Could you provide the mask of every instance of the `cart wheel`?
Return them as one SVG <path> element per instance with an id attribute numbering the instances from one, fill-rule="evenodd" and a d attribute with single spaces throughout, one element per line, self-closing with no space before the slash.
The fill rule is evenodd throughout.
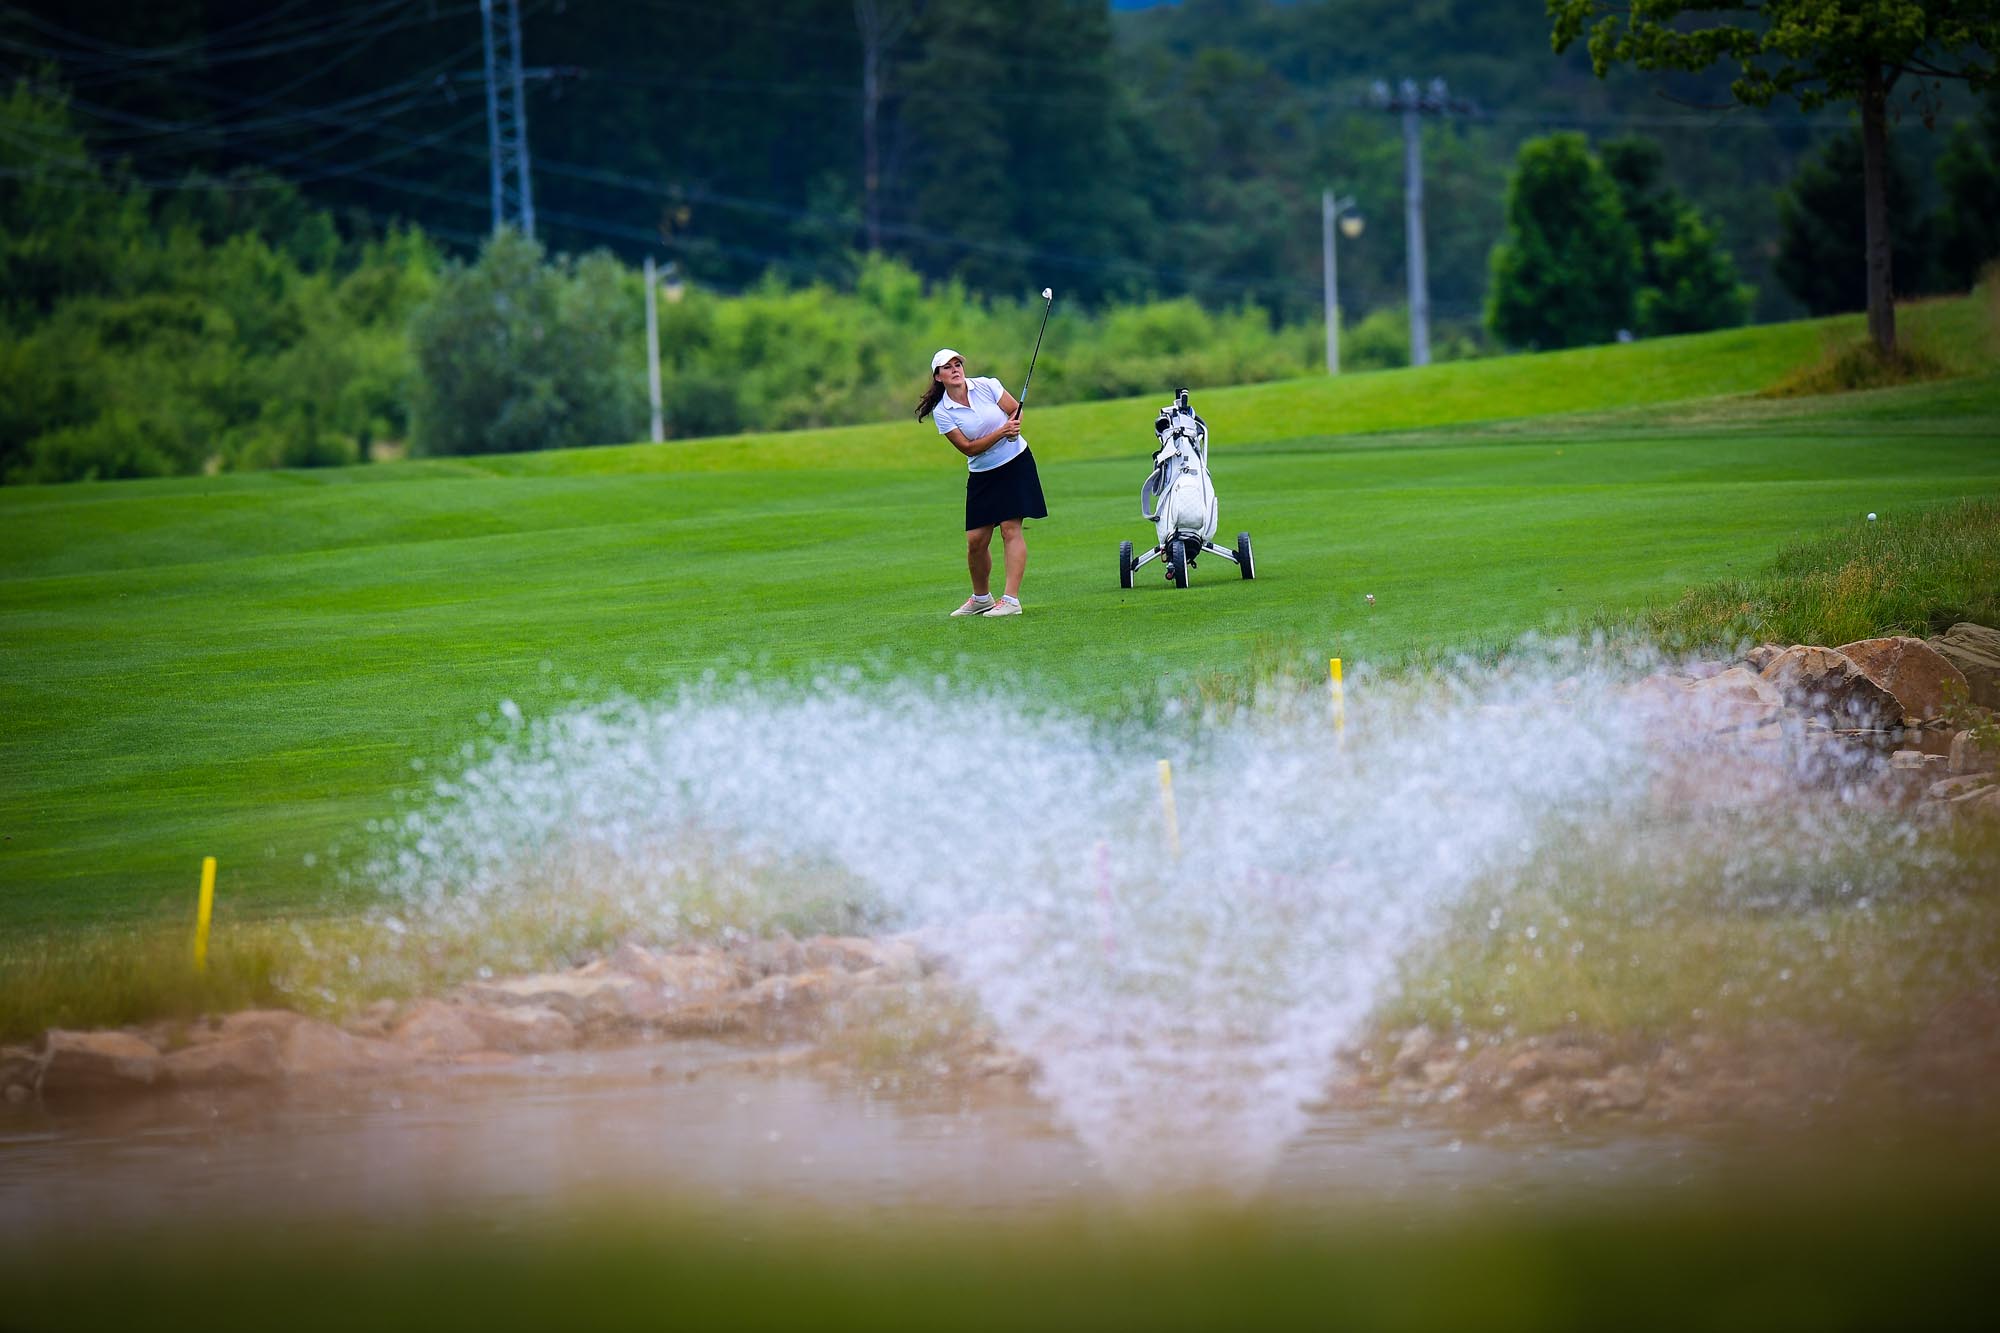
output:
<path id="1" fill-rule="evenodd" d="M 1243 580 L 1252 580 L 1255 576 L 1251 539 L 1249 532 L 1239 532 L 1236 544 L 1237 560 Z"/>
<path id="2" fill-rule="evenodd" d="M 1133 544 L 1130 540 L 1119 543 L 1119 581 L 1121 589 L 1132 589 L 1134 581 L 1133 554 Z"/>
<path id="3" fill-rule="evenodd" d="M 1189 569 L 1185 545 L 1182 539 L 1174 537 L 1169 544 L 1167 558 L 1167 576 L 1176 588 L 1184 589 L 1189 586 Z"/>

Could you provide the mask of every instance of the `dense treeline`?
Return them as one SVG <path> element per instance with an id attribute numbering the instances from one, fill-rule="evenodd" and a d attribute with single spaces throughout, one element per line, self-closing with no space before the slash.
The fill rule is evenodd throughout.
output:
<path id="1" fill-rule="evenodd" d="M 641 250 L 672 257 L 662 325 L 668 431 L 677 435 L 835 423 L 907 411 L 931 346 L 1008 349 L 1026 341 L 1044 282 L 1063 294 L 1037 391 L 1047 401 L 1297 374 L 1320 363 L 1318 191 L 1328 181 L 1359 198 L 1367 230 L 1342 244 L 1343 365 L 1356 370 L 1405 362 L 1400 142 L 1394 119 L 1366 104 L 1371 74 L 1438 74 L 1484 107 L 1425 127 L 1434 356 L 1687 331 L 1764 316 L 1860 306 L 1860 151 L 1838 117 L 1709 117 L 1657 96 L 1703 97 L 1698 81 L 1659 90 L 1550 56 L 1538 7 L 1403 6 L 1383 0 L 1197 0 L 1126 15 L 1085 0 L 1003 0 L 959 8 L 912 0 L 779 0 L 742 12 L 662 0 L 634 7 L 524 0 L 541 244 L 487 240 L 485 114 L 476 4 L 166 1 L 134 11 L 106 0 L 62 4 L 0 7 L 0 267 L 0 480 L 32 480 L 343 462 L 402 447 L 437 453 L 598 443 L 644 433 Z M 1935 134 L 1901 135 L 1890 190 L 1901 292 L 1963 288 L 2000 247 L 2000 100 Z M 1791 187 L 1774 190 L 1774 167 L 1796 162 Z M 1580 122 L 1591 136 L 1541 132 Z"/>
<path id="2" fill-rule="evenodd" d="M 1395 118 L 1367 105 L 1372 80 L 1441 77 L 1480 114 L 1430 120 L 1424 129 L 1432 306 L 1440 320 L 1475 326 L 1484 307 L 1490 249 L 1501 228 L 1508 165 L 1523 141 L 1566 127 L 1599 139 L 1640 132 L 1662 142 L 1666 171 L 1735 257 L 1762 319 L 1804 313 L 1772 268 L 1778 185 L 1846 123 L 1841 115 L 1706 113 L 1721 90 L 1698 79 L 1593 78 L 1582 53 L 1553 57 L 1542 5 L 1461 0 L 1192 0 L 1114 15 L 1101 0 L 768 0 L 750 7 L 680 0 L 521 0 L 540 235 L 558 252 L 655 250 L 704 283 L 740 290 L 774 270 L 793 282 L 851 282 L 856 255 L 879 249 L 932 278 L 961 277 L 975 290 L 1011 296 L 1050 284 L 1079 299 L 1188 294 L 1215 308 L 1255 302 L 1300 317 L 1318 303 L 1318 192 L 1329 184 L 1359 198 L 1369 231 L 1343 253 L 1344 304 L 1358 315 L 1403 301 L 1402 148 Z M 74 90 L 88 141 L 164 184 L 188 170 L 265 169 L 295 180 L 350 231 L 402 217 L 465 254 L 489 228 L 479 10 L 450 0 L 156 0 L 29 0 L 0 9 L 0 59 L 16 75 L 52 65 Z M 1927 187 L 1944 141 L 1909 118 L 1899 133 L 1915 179 Z"/>
<path id="3" fill-rule="evenodd" d="M 439 257 L 419 230 L 396 227 L 376 237 L 343 240 L 329 215 L 309 207 L 281 181 L 237 179 L 219 188 L 154 197 L 97 170 L 60 106 L 17 85 L 0 105 L 11 135 L 0 142 L 0 478 L 10 481 L 169 474 L 213 467 L 312 465 L 354 461 L 376 439 L 404 437 L 410 391 L 407 321 L 434 289 Z M 67 162 L 59 178 L 28 165 L 24 141 Z"/>
<path id="4" fill-rule="evenodd" d="M 0 138 L 0 480 L 17 483 L 355 462 L 387 449 L 446 455 L 630 441 L 646 433 L 642 275 L 605 250 L 568 258 L 508 231 L 465 260 L 449 258 L 413 226 L 353 238 L 281 180 L 237 175 L 193 189 L 152 192 L 92 160 L 62 104 L 17 84 L 0 111 L 36 148 Z M 770 277 L 734 296 L 676 280 L 661 291 L 660 327 L 667 430 L 678 436 L 877 420 L 907 412 L 922 389 L 930 351 L 948 340 L 989 359 L 986 370 L 1016 377 L 1040 312 L 1039 300 L 984 297 L 957 280 L 928 284 L 903 262 L 879 255 L 852 259 L 853 279 L 842 286 Z M 1279 326 L 1252 303 L 1217 311 L 1181 297 L 1062 306 L 1050 329 L 1063 354 L 1043 359 L 1035 392 L 1042 402 L 1297 375 L 1318 362 L 1321 329 L 1306 322 Z M 1356 369 L 1401 364 L 1406 331 L 1385 311 L 1349 330 L 1347 360 Z M 55 179 L 36 154 L 58 153 L 67 164 Z"/>

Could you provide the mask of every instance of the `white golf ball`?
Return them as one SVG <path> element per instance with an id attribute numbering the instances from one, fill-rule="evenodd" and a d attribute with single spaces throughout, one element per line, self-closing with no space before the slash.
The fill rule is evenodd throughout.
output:
<path id="1" fill-rule="evenodd" d="M 1876 521 L 1877 517 L 1876 512 L 1869 512 L 1867 515 L 1867 520 L 1871 522 Z"/>
<path id="2" fill-rule="evenodd" d="M 1366 594 L 1365 599 L 1367 604 L 1373 605 L 1375 601 L 1373 594 Z"/>

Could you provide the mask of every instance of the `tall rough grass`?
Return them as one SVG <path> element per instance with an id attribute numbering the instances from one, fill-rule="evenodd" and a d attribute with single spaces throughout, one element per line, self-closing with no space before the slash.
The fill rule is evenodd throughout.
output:
<path id="1" fill-rule="evenodd" d="M 1746 579 L 1720 581 L 1691 589 L 1676 601 L 1642 615 L 1639 629 L 1667 651 L 1693 651 L 1748 642 L 1838 644 L 1889 634 L 1930 635 L 1961 621 L 2000 626 L 2000 499 L 1971 499 L 1949 506 L 1903 514 L 1889 512 L 1873 523 L 1864 518 L 1785 548 L 1765 574 Z"/>
<path id="2" fill-rule="evenodd" d="M 1938 313 L 1942 319 L 1904 319 L 1898 329 L 1898 346 L 1885 356 L 1868 338 L 1850 325 L 1830 325 L 1823 354 L 1818 361 L 1797 367 L 1761 392 L 1765 398 L 1789 398 L 1883 388 L 1942 379 L 1991 369 L 2000 356 L 2000 263 L 1988 267 L 1972 302 L 1910 302 L 1898 312 Z"/>

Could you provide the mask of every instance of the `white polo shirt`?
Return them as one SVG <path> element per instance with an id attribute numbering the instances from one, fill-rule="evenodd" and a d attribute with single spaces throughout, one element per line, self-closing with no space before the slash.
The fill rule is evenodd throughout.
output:
<path id="1" fill-rule="evenodd" d="M 939 434 L 948 435 L 953 428 L 962 431 L 969 443 L 1003 428 L 1009 416 L 998 402 L 1005 390 L 996 377 L 967 378 L 968 404 L 962 407 L 946 392 L 933 411 Z M 975 472 L 996 469 L 1018 457 L 1028 444 L 1024 436 L 1011 439 L 1002 438 L 984 452 L 968 457 L 968 471 Z"/>

